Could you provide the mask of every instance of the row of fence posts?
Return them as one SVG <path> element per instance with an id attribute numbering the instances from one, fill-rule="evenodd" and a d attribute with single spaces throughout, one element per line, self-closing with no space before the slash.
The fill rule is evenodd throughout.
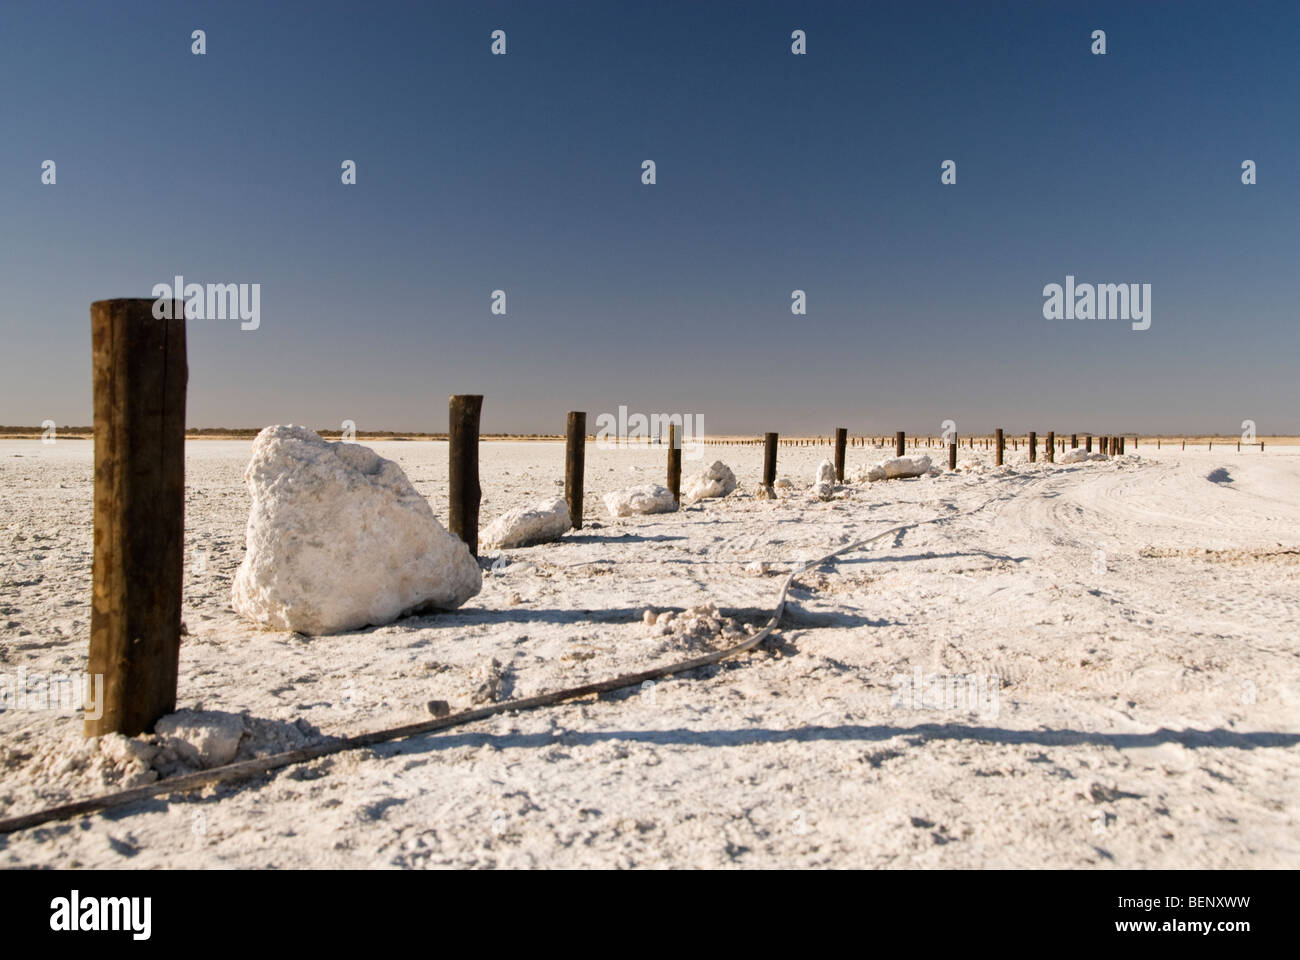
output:
<path id="1" fill-rule="evenodd" d="M 116 732 L 131 736 L 151 730 L 157 720 L 175 709 L 179 662 L 184 556 L 184 458 L 187 357 L 183 304 L 173 303 L 172 319 L 154 319 L 152 298 L 95 301 L 91 306 L 94 425 L 94 540 L 91 619 L 88 673 L 104 676 L 103 713 L 83 722 L 86 737 Z M 449 402 L 449 529 L 477 556 L 480 502 L 479 451 L 482 395 L 452 395 Z M 582 528 L 586 413 L 573 411 L 566 416 L 565 498 L 574 529 Z M 762 440 L 704 441 L 764 445 L 762 484 L 769 493 L 776 480 L 778 433 L 766 433 Z M 669 427 L 667 486 L 680 503 L 682 449 L 676 424 Z M 846 445 L 867 446 L 868 437 L 849 438 L 846 427 L 834 432 L 835 480 L 844 482 Z M 1123 436 L 1099 437 L 1101 451 L 1123 454 Z M 1004 464 L 1005 431 L 998 429 L 993 440 L 997 465 Z M 895 434 L 895 453 L 904 457 L 907 437 L 902 430 Z M 1028 460 L 1037 460 L 1037 434 L 1028 433 Z M 948 468 L 956 470 L 956 437 L 948 442 Z M 1048 461 L 1055 460 L 1056 437 L 1049 431 L 1046 446 Z M 1093 436 L 1085 435 L 1085 450 L 1092 452 Z M 806 446 L 818 441 L 800 440 L 786 442 Z M 1078 435 L 1071 435 L 1071 447 L 1078 447 Z"/>

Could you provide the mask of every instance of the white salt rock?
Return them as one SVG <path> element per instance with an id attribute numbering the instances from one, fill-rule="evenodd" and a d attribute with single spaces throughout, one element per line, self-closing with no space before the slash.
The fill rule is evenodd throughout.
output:
<path id="1" fill-rule="evenodd" d="M 677 504 L 668 488 L 657 484 L 645 484 L 608 493 L 602 498 L 611 516 L 620 517 L 641 514 L 650 514 L 676 511 Z"/>
<path id="2" fill-rule="evenodd" d="M 693 501 L 705 499 L 726 497 L 736 489 L 737 483 L 734 473 L 722 461 L 717 461 L 688 480 L 684 492 L 686 498 Z"/>
<path id="3" fill-rule="evenodd" d="M 820 465 L 818 466 L 814 480 L 814 484 L 829 484 L 834 485 L 836 481 L 836 477 L 835 466 L 832 460 L 827 459 L 822 461 Z"/>
<path id="4" fill-rule="evenodd" d="M 506 549 L 529 546 L 558 539 L 572 526 L 567 503 L 562 497 L 507 511 L 490 524 L 481 534 L 481 541 L 485 547 Z"/>
<path id="5" fill-rule="evenodd" d="M 861 466 L 855 473 L 854 480 L 876 482 L 874 481 L 889 479 L 921 476 L 927 474 L 931 468 L 931 461 L 929 455 L 913 455 L 887 459 L 872 467 Z"/>
<path id="6" fill-rule="evenodd" d="M 234 579 L 232 602 L 236 611 L 265 627 L 316 635 L 385 624 L 407 614 L 428 609 L 455 609 L 481 590 L 481 571 L 465 544 L 445 530 L 397 464 L 356 443 L 329 443 L 308 428 L 281 425 L 265 428 L 254 441 L 252 459 L 244 475 L 253 499 L 246 534 L 247 551 Z"/>
<path id="7" fill-rule="evenodd" d="M 1096 460 L 1105 460 L 1109 459 L 1108 455 L 1100 452 L 1092 453 L 1087 452 L 1084 447 L 1070 449 L 1058 456 L 1057 462 L 1061 464 L 1066 464 Z"/>
<path id="8" fill-rule="evenodd" d="M 205 769 L 223 765 L 234 760 L 245 731 L 243 716 L 223 711 L 197 711 L 185 709 L 163 717 L 157 721 L 153 732 L 164 739 L 164 745 L 172 748 L 178 756 Z"/>

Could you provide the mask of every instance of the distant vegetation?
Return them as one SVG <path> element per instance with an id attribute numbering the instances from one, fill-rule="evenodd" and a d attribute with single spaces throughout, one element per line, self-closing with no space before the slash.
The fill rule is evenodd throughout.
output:
<path id="1" fill-rule="evenodd" d="M 189 428 L 186 432 L 186 437 L 209 438 L 253 439 L 262 428 L 217 428 Z M 447 433 L 431 433 L 392 431 L 365 431 L 357 430 L 356 439 L 378 439 L 447 440 Z M 0 437 L 9 438 L 41 437 L 45 429 L 40 426 L 12 426 L 0 425 Z M 481 439 L 547 440 L 563 439 L 562 435 L 534 434 L 481 434 Z M 93 436 L 93 427 L 57 425 L 55 429 L 57 437 Z M 336 438 L 342 435 L 339 429 L 319 429 L 317 433 L 326 438 Z"/>

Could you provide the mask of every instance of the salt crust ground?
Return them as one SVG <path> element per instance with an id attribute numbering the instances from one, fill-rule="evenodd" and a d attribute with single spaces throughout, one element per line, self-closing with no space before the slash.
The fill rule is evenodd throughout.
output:
<path id="1" fill-rule="evenodd" d="M 556 544 L 505 552 L 464 609 L 327 638 L 255 630 L 230 610 L 230 580 L 243 552 L 248 442 L 195 441 L 188 444 L 186 637 L 181 658 L 180 706 L 243 715 L 242 756 L 421 718 L 434 698 L 459 707 L 581 682 L 700 651 L 707 609 L 676 630 L 645 623 L 644 609 L 682 611 L 716 603 L 730 630 L 761 621 L 790 565 L 901 521 L 961 513 L 994 498 L 981 512 L 899 535 L 811 575 L 810 588 L 797 587 L 779 644 L 726 666 L 591 702 L 498 718 L 446 733 L 317 761 L 256 782 L 0 837 L 0 866 L 393 866 L 1294 867 L 1300 865 L 1300 450 L 1140 453 L 1114 462 L 1028 466 L 1020 453 L 1000 472 L 981 451 L 963 451 L 959 474 L 842 487 L 825 503 L 807 489 L 826 448 L 781 449 L 779 472 L 795 485 L 774 502 L 753 499 L 762 448 L 710 447 L 741 479 L 737 494 L 672 513 L 609 520 L 599 498 L 610 490 L 663 479 L 663 453 L 588 450 L 587 527 Z M 0 673 L 84 670 L 91 554 L 91 443 L 0 441 Z M 78 718 L 12 709 L 0 714 L 0 810 L 10 814 L 187 769 L 183 754 L 137 740 L 80 741 Z M 481 449 L 485 519 L 562 490 L 562 445 L 489 443 Z M 896 676 L 998 674 L 998 710 L 920 709 L 895 701 Z M 393 442 L 373 446 L 398 461 L 441 518 L 446 518 L 446 446 Z M 849 468 L 888 454 L 851 448 Z"/>

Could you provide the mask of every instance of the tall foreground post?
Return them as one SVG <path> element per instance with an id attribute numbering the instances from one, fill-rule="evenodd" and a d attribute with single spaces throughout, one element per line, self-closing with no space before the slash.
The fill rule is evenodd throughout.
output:
<path id="1" fill-rule="evenodd" d="M 566 439 L 565 498 L 568 506 L 572 529 L 581 529 L 584 497 L 584 470 L 585 466 L 586 412 L 571 411 L 567 414 Z"/>
<path id="2" fill-rule="evenodd" d="M 1001 466 L 1003 465 L 1005 447 L 1004 434 L 1002 427 L 996 430 L 995 442 L 996 456 L 996 465 Z"/>
<path id="3" fill-rule="evenodd" d="M 955 470 L 957 465 L 957 443 L 954 441 L 949 443 L 948 452 L 949 470 Z"/>
<path id="4" fill-rule="evenodd" d="M 1054 431 L 1049 431 L 1046 444 L 1047 461 L 1052 464 L 1055 460 L 1055 448 L 1056 444 Z"/>
<path id="5" fill-rule="evenodd" d="M 681 441 L 678 431 L 678 425 L 669 423 L 669 445 L 667 461 L 667 485 L 675 501 L 680 505 L 681 467 Z"/>
<path id="6" fill-rule="evenodd" d="M 905 453 L 905 431 L 898 431 L 896 434 L 896 457 L 902 457 Z"/>
<path id="7" fill-rule="evenodd" d="M 770 493 L 776 478 L 776 471 L 778 434 L 770 432 L 765 434 L 764 442 L 765 444 L 763 474 L 763 485 Z"/>
<path id="8" fill-rule="evenodd" d="M 1028 435 L 1028 458 L 1029 462 L 1036 462 L 1037 444 L 1037 437 L 1036 432 L 1030 431 Z"/>
<path id="9" fill-rule="evenodd" d="M 468 545 L 471 555 L 477 556 L 478 521 L 481 496 L 478 455 L 480 417 L 483 397 L 479 395 L 452 395 L 449 400 L 449 531 Z"/>
<path id="10" fill-rule="evenodd" d="M 175 711 L 181 624 L 183 564 L 184 448 L 187 359 L 183 305 L 173 304 L 172 319 L 154 319 L 152 299 L 102 300 L 91 304 L 94 429 L 94 520 L 91 619 L 88 674 L 103 677 L 102 714 L 97 718 L 86 715 L 83 731 L 88 737 L 117 732 L 131 737 L 150 730 L 159 718 Z"/>
<path id="11" fill-rule="evenodd" d="M 845 459 L 845 451 L 847 436 L 847 428 L 837 428 L 835 432 L 834 463 L 837 483 L 844 483 Z"/>

